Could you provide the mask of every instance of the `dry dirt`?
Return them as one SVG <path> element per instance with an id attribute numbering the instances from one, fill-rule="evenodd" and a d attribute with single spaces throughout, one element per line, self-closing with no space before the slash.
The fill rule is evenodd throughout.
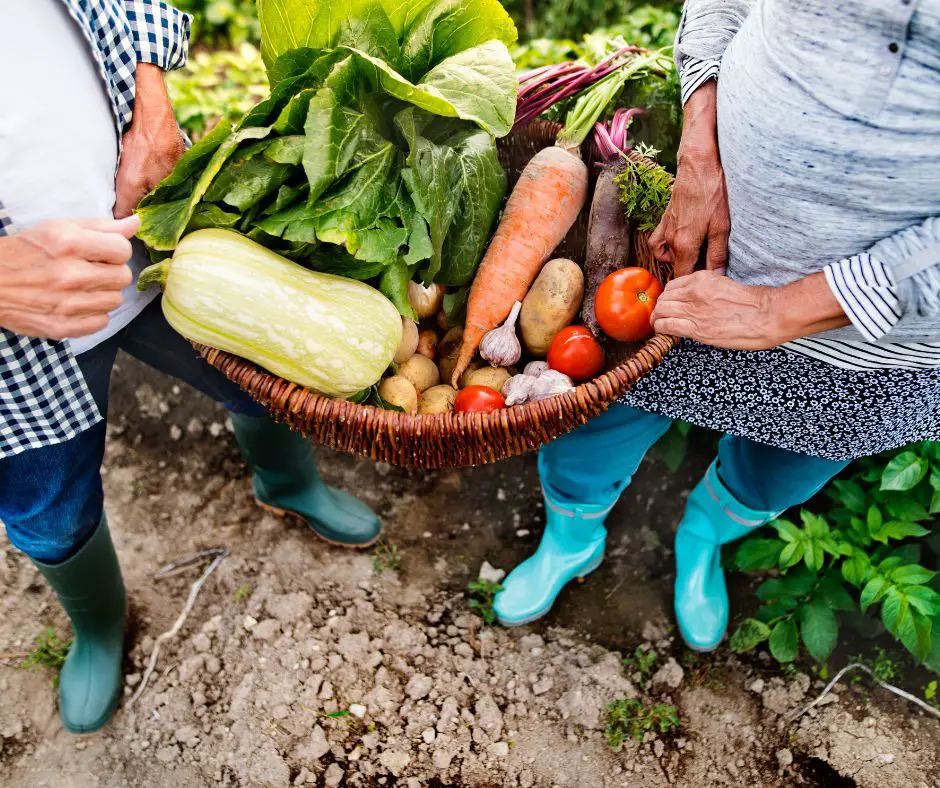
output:
<path id="1" fill-rule="evenodd" d="M 8 788 L 128 786 L 490 786 L 849 786 L 909 788 L 940 786 L 940 723 L 881 691 L 839 686 L 827 703 L 791 725 L 786 717 L 817 695 L 822 683 L 799 672 L 784 679 L 765 656 L 742 662 L 725 651 L 697 658 L 678 646 L 669 623 L 670 535 L 690 484 L 708 458 L 696 453 L 681 473 L 669 476 L 655 460 L 646 465 L 612 517 L 609 559 L 601 571 L 566 592 L 547 622 L 513 631 L 479 626 L 462 592 L 485 560 L 507 570 L 537 544 L 541 511 L 532 458 L 462 472 L 412 473 L 323 452 L 320 466 L 330 481 L 358 493 L 385 517 L 388 539 L 401 553 L 401 570 L 377 572 L 372 555 L 327 547 L 301 527 L 257 510 L 222 412 L 190 391 L 151 374 L 124 358 L 116 375 L 105 479 L 109 516 L 135 608 L 125 702 L 105 731 L 81 738 L 65 733 L 58 720 L 49 672 L 16 668 L 44 624 L 67 632 L 66 620 L 28 561 L 0 541 L 0 653 L 0 784 Z M 180 634 L 165 647 L 146 691 L 135 705 L 128 705 L 158 635 L 171 627 L 203 565 L 168 579 L 153 579 L 160 566 L 195 552 L 222 545 L 232 551 L 207 582 Z M 682 729 L 610 750 L 604 736 L 607 703 L 625 698 L 677 706 Z M 640 676 L 621 662 L 640 645 L 658 655 L 651 674 Z M 739 579 L 735 595 L 750 593 Z"/>

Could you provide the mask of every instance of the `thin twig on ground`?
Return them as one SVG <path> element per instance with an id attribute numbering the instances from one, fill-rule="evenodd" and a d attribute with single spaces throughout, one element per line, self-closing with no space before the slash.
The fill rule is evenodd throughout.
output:
<path id="1" fill-rule="evenodd" d="M 855 669 L 860 669 L 869 675 L 876 684 L 905 699 L 914 703 L 936 717 L 940 719 L 940 711 L 914 695 L 877 678 L 871 669 L 861 663 L 852 663 L 841 669 L 827 685 L 818 697 L 808 705 L 789 717 L 788 722 L 794 722 L 820 703 L 831 691 L 835 684 L 848 672 Z"/>
<path id="2" fill-rule="evenodd" d="M 146 669 L 139 685 L 127 705 L 132 706 L 143 694 L 156 667 L 161 645 L 175 636 L 180 631 L 193 607 L 201 589 L 209 577 L 230 552 L 229 548 L 215 548 L 210 550 L 206 550 L 172 563 L 164 567 L 155 575 L 155 580 L 171 576 L 184 567 L 187 567 L 205 558 L 213 556 L 213 560 L 199 578 L 191 587 L 188 598 L 179 616 L 171 628 L 157 637 Z"/>

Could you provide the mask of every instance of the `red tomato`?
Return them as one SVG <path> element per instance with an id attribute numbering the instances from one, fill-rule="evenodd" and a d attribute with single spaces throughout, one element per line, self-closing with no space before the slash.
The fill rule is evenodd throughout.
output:
<path id="1" fill-rule="evenodd" d="M 467 387 L 461 390 L 457 395 L 454 402 L 454 411 L 459 412 L 489 412 L 505 408 L 505 399 L 497 390 L 488 387 L 476 385 Z"/>
<path id="2" fill-rule="evenodd" d="M 568 326 L 560 331 L 553 339 L 548 351 L 547 360 L 550 368 L 566 374 L 576 381 L 585 381 L 593 379 L 600 373 L 604 365 L 604 354 L 603 350 L 590 331 L 582 326 Z"/>
<path id="3" fill-rule="evenodd" d="M 637 342 L 648 338 L 652 333 L 650 317 L 659 297 L 663 291 L 663 287 L 653 274 L 643 268 L 631 267 L 613 272 L 603 280 L 597 291 L 595 299 L 595 314 L 599 325 L 606 335 L 618 341 L 627 342 Z"/>

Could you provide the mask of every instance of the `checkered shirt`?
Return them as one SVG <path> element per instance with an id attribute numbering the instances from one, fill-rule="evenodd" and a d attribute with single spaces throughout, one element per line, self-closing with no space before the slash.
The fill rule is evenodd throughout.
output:
<path id="1" fill-rule="evenodd" d="M 20 336 L 0 328 L 0 459 L 29 449 L 66 441 L 100 421 L 102 417 L 87 387 L 73 355 L 65 343 Z M 151 63 L 167 71 L 184 65 L 187 57 L 190 17 L 160 0 L 62 0 L 85 37 L 109 96 L 119 139 L 131 121 L 135 92 L 136 63 Z M 0 237 L 14 233 L 13 222 L 0 203 Z"/>

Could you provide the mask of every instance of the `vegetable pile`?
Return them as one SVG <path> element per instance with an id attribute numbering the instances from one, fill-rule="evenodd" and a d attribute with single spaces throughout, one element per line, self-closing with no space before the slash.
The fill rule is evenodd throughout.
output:
<path id="1" fill-rule="evenodd" d="M 223 122 L 191 147 L 168 178 L 140 203 L 141 235 L 156 260 L 138 285 L 164 284 L 163 308 L 169 322 L 187 338 L 244 357 L 281 376 L 324 394 L 410 413 L 487 412 L 559 395 L 599 375 L 614 356 L 610 340 L 640 342 L 651 333 L 649 317 L 659 291 L 649 272 L 650 252 L 644 243 L 630 244 L 636 230 L 656 221 L 656 211 L 668 198 L 669 176 L 632 152 L 629 129 L 644 110 L 619 106 L 635 82 L 666 81 L 672 64 L 664 53 L 643 51 L 618 40 L 604 42 L 597 60 L 544 68 L 517 80 L 507 48 L 516 31 L 498 0 L 258 0 L 263 56 L 271 94 L 234 123 Z M 554 145 L 540 151 L 528 162 L 508 199 L 495 140 L 550 110 L 566 120 Z M 585 265 L 553 255 L 591 200 Z M 581 147 L 591 132 L 603 160 L 594 193 Z"/>
<path id="2" fill-rule="evenodd" d="M 458 287 L 470 282 L 483 253 L 506 191 L 506 177 L 498 162 L 494 138 L 508 133 L 514 121 L 517 81 L 507 46 L 516 40 L 516 28 L 497 0 L 407 0 L 398 3 L 391 0 L 258 0 L 262 50 L 272 94 L 233 124 L 221 124 L 188 151 L 170 176 L 140 204 L 141 238 L 157 254 L 171 252 L 186 233 L 205 228 L 231 228 L 307 268 L 374 283 L 406 316 L 415 317 L 407 298 L 407 284 L 414 278 Z"/>

